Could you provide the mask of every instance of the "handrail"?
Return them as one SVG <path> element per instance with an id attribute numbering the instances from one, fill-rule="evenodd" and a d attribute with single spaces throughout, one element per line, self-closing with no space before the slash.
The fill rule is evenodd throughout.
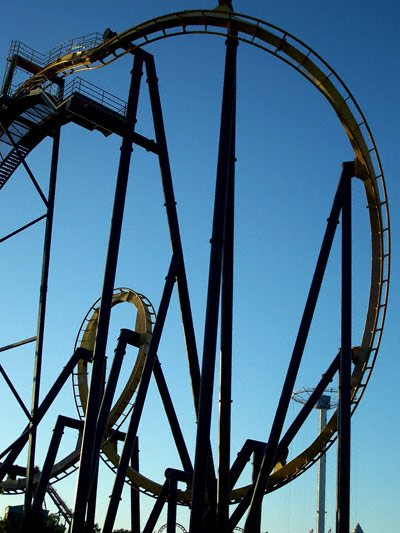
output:
<path id="1" fill-rule="evenodd" d="M 127 102 L 107 91 L 87 81 L 80 77 L 76 77 L 64 86 L 64 93 L 61 100 L 64 101 L 75 93 L 88 96 L 95 101 L 124 116 L 126 116 L 127 106 Z M 56 100 L 58 104 L 62 102 Z"/>
<path id="2" fill-rule="evenodd" d="M 68 40 L 53 48 L 45 54 L 37 51 L 20 41 L 12 41 L 11 44 L 8 60 L 12 60 L 15 55 L 22 57 L 41 67 L 44 67 L 68 53 L 81 52 L 95 47 L 103 42 L 103 36 L 98 31 L 90 34 Z"/>

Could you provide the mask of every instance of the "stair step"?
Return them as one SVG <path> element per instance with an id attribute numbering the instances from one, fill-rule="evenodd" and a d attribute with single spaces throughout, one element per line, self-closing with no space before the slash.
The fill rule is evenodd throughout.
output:
<path id="1" fill-rule="evenodd" d="M 0 189 L 3 187 L 10 177 L 20 164 L 22 160 L 26 157 L 30 150 L 23 146 L 19 145 L 16 150 L 14 147 L 9 153 L 4 160 L 0 162 Z"/>

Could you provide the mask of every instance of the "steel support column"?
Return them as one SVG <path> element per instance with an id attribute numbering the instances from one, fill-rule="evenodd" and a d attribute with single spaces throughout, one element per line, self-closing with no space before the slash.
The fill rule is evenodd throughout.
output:
<path id="1" fill-rule="evenodd" d="M 88 496 L 86 516 L 85 527 L 85 532 L 90 533 L 94 530 L 96 519 L 96 508 L 97 500 L 98 480 L 99 458 L 98 457 L 96 465 L 93 466 L 93 480 L 90 486 L 90 491 Z"/>
<path id="2" fill-rule="evenodd" d="M 255 483 L 257 479 L 261 466 L 263 458 L 264 451 L 265 450 L 258 447 L 254 449 L 253 458 L 253 466 L 252 479 L 253 483 Z M 261 523 L 261 507 L 259 510 L 258 516 L 256 517 L 255 524 L 255 530 L 260 531 Z"/>
<path id="3" fill-rule="evenodd" d="M 160 340 L 175 281 L 175 265 L 173 256 L 165 284 L 153 332 L 151 339 L 148 353 L 139 385 L 135 403 L 131 416 L 122 451 L 105 519 L 102 533 L 111 533 L 115 520 L 121 495 L 125 477 L 129 464 L 135 440 L 137 436 L 137 432 L 155 361 Z"/>
<path id="4" fill-rule="evenodd" d="M 65 427 L 73 428 L 81 431 L 83 427 L 83 421 L 74 419 L 61 415 L 59 415 L 55 426 L 46 457 L 37 486 L 32 506 L 32 522 L 36 525 L 35 521 L 40 520 L 41 516 L 41 511 L 44 499 L 50 479 L 52 469 L 54 465 Z"/>
<path id="5" fill-rule="evenodd" d="M 142 533 L 154 533 L 154 529 L 156 526 L 157 521 L 160 515 L 168 496 L 169 488 L 169 484 L 167 479 L 162 487 L 155 504 L 152 510 L 145 526 Z"/>
<path id="6" fill-rule="evenodd" d="M 167 385 L 158 356 L 154 363 L 153 372 L 165 411 L 175 443 L 184 471 L 189 472 L 193 472 L 193 468 L 190 457 L 183 435 Z"/>
<path id="7" fill-rule="evenodd" d="M 160 96 L 158 86 L 158 80 L 153 56 L 141 51 L 145 60 L 153 120 L 158 150 L 159 162 L 167 216 L 173 254 L 176 266 L 176 277 L 186 348 L 196 416 L 198 417 L 200 391 L 200 369 L 190 300 L 180 232 L 177 214 L 176 205 L 169 159 Z M 215 473 L 212 458 L 209 462 L 210 473 L 209 480 L 210 480 L 209 489 L 210 494 L 215 493 Z"/>
<path id="8" fill-rule="evenodd" d="M 177 503 L 177 496 L 178 480 L 174 475 L 169 478 L 168 491 L 168 496 L 167 519 L 167 533 L 176 533 L 176 525 Z"/>
<path id="9" fill-rule="evenodd" d="M 220 363 L 219 429 L 218 467 L 217 486 L 217 533 L 228 533 L 229 514 L 230 474 L 231 428 L 232 376 L 232 349 L 234 270 L 234 220 L 235 188 L 235 137 L 236 115 L 236 104 L 234 100 L 232 116 L 231 159 L 229 167 L 229 173 L 224 240 L 221 294 L 221 340 Z"/>
<path id="10" fill-rule="evenodd" d="M 219 147 L 211 245 L 204 338 L 199 411 L 196 441 L 192 504 L 192 508 L 190 520 L 190 533 L 200 533 L 203 529 L 210 447 L 206 445 L 210 438 L 213 388 L 214 382 L 217 337 L 224 241 L 228 184 L 230 173 L 230 167 L 234 156 L 232 143 L 234 130 L 235 90 L 237 46 L 237 40 L 228 37 L 226 44 L 226 53 Z M 214 505 L 209 494 L 209 504 Z"/>
<path id="11" fill-rule="evenodd" d="M 85 526 L 85 532 L 90 533 L 94 530 L 96 513 L 97 494 L 98 486 L 99 462 L 99 457 L 101 446 L 101 441 L 97 449 L 97 440 L 96 440 L 94 450 L 98 449 L 98 453 L 94 452 L 94 458 L 92 466 L 92 472 L 87 503 Z M 105 357 L 103 366 L 102 387 L 101 396 L 104 401 L 104 393 L 106 377 L 107 363 L 107 357 Z M 96 438 L 97 439 L 99 431 L 99 420 L 101 416 L 101 406 L 96 428 Z"/>
<path id="12" fill-rule="evenodd" d="M 140 533 L 140 491 L 131 486 L 130 490 L 131 506 L 131 533 Z M 131 458 L 131 466 L 135 471 L 139 472 L 139 439 L 140 438 L 136 437 L 133 448 Z"/>
<path id="13" fill-rule="evenodd" d="M 84 523 L 88 496 L 93 467 L 97 460 L 95 446 L 96 427 L 102 389 L 103 364 L 105 355 L 111 310 L 114 285 L 118 256 L 126 194 L 133 142 L 133 138 L 136 120 L 143 61 L 140 56 L 135 56 L 133 64 L 128 100 L 126 127 L 121 146 L 121 152 L 115 194 L 103 284 L 99 317 L 90 383 L 89 393 L 81 452 L 81 457 L 75 498 L 74 515 L 71 527 L 71 533 L 81 533 Z"/>
<path id="14" fill-rule="evenodd" d="M 322 282 L 337 226 L 342 205 L 345 176 L 343 169 L 335 196 L 324 237 L 311 284 L 288 369 L 271 430 L 259 476 L 255 485 L 252 499 L 245 525 L 245 533 L 258 533 L 256 526 L 268 477 L 273 468 L 278 444 L 288 408 L 307 339 Z"/>
<path id="15" fill-rule="evenodd" d="M 99 455 L 104 437 L 108 419 L 115 393 L 123 361 L 126 351 L 127 343 L 138 347 L 139 343 L 139 335 L 135 332 L 128 329 L 121 329 L 115 350 L 113 359 L 109 373 L 107 383 L 103 394 L 98 416 L 96 428 L 95 443 L 94 451 L 95 455 Z M 105 377 L 104 375 L 103 384 L 105 381 Z"/>
<path id="16" fill-rule="evenodd" d="M 341 346 L 339 366 L 339 388 L 338 425 L 338 455 L 337 478 L 337 510 L 336 533 L 348 533 L 350 525 L 350 462 L 351 440 L 351 371 L 352 349 L 351 345 L 352 309 L 352 224 L 351 201 L 351 180 L 355 175 L 355 162 L 345 162 L 343 166 L 344 183 L 343 192 L 342 225 L 342 297 L 341 307 L 342 311 L 341 322 Z"/>
<path id="17" fill-rule="evenodd" d="M 39 424 L 68 378 L 71 374 L 74 368 L 80 359 L 88 360 L 91 355 L 90 351 L 83 348 L 78 348 L 71 357 L 66 366 L 65 366 L 49 391 L 38 408 L 36 416 L 36 423 Z M 0 464 L 0 481 L 2 481 L 7 473 L 9 468 L 12 466 L 26 444 L 29 436 L 29 424 L 17 439 L 0 454 L 0 459 L 7 455 L 6 459 Z"/>
<path id="18" fill-rule="evenodd" d="M 36 418 L 39 404 L 41 376 L 46 308 L 51 247 L 56 186 L 60 141 L 60 127 L 53 132 L 53 143 L 47 207 L 46 227 L 44 240 L 42 270 L 39 302 L 35 356 L 32 392 L 31 417 L 28 450 L 26 486 L 24 504 L 24 516 L 23 520 L 25 531 L 29 527 L 33 492 L 33 481 L 36 444 L 37 421 Z"/>
<path id="19" fill-rule="evenodd" d="M 339 353 L 334 359 L 326 371 L 322 376 L 320 381 L 297 416 L 289 427 L 277 446 L 276 453 L 276 458 L 281 458 L 313 409 L 318 399 L 329 384 L 338 370 L 339 362 Z M 231 516 L 229 522 L 231 531 L 236 526 L 246 511 L 251 501 L 253 491 L 250 488 Z M 237 459 L 238 466 L 235 462 L 232 467 L 231 472 L 231 480 L 232 488 L 239 477 L 244 459 Z M 242 451 L 248 453 L 247 441 Z M 264 451 L 266 446 L 264 443 Z"/>
<path id="20" fill-rule="evenodd" d="M 195 335 L 185 266 L 174 192 L 165 131 L 154 57 L 143 52 L 145 56 L 146 68 L 153 121 L 158 151 L 159 162 L 167 217 L 172 249 L 176 264 L 176 278 L 186 345 L 189 369 L 193 394 L 196 416 L 198 415 L 198 409 L 200 390 L 200 368 Z"/>

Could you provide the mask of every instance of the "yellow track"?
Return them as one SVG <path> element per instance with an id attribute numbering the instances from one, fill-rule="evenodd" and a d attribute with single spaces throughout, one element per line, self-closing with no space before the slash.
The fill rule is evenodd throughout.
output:
<path id="1" fill-rule="evenodd" d="M 386 311 L 390 264 L 390 246 L 388 206 L 384 181 L 379 158 L 368 124 L 352 95 L 339 77 L 328 64 L 305 44 L 289 34 L 276 27 L 257 19 L 240 14 L 217 10 L 188 11 L 170 14 L 153 19 L 121 33 L 88 50 L 66 54 L 47 65 L 20 87 L 15 96 L 28 95 L 46 80 L 53 80 L 57 77 L 70 75 L 79 71 L 102 67 L 146 44 L 177 35 L 192 34 L 210 34 L 226 36 L 228 31 L 236 30 L 238 40 L 260 48 L 288 64 L 311 82 L 330 103 L 344 128 L 354 150 L 357 175 L 364 183 L 370 220 L 371 236 L 371 277 L 369 303 L 365 321 L 364 332 L 358 348 L 354 350 L 352 383 L 353 387 L 352 401 L 355 409 L 363 393 L 373 367 L 378 350 Z M 270 477 L 268 490 L 273 490 L 298 475 L 316 461 L 324 447 L 333 443 L 336 431 L 336 412 L 323 431 L 309 447 Z M 115 425 L 137 386 L 143 362 L 140 353 L 128 384 L 113 410 L 109 426 Z M 133 484 L 150 494 L 157 495 L 162 487 L 130 469 L 128 476 Z M 87 399 L 86 363 L 81 362 L 78 370 L 79 398 L 84 410 Z M 93 315 L 90 331 L 86 329 L 83 341 L 85 346 L 93 343 L 94 328 L 96 319 Z M 118 455 L 115 449 L 108 445 L 102 449 L 114 466 L 118 461 Z M 231 501 L 240 501 L 248 487 L 232 490 Z M 179 492 L 180 503 L 188 504 L 190 500 L 189 492 Z"/>

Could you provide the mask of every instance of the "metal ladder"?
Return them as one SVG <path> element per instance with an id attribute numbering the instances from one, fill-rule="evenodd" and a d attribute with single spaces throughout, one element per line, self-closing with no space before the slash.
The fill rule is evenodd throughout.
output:
<path id="1" fill-rule="evenodd" d="M 50 98 L 44 94 L 39 93 L 39 101 L 34 105 L 17 116 L 4 132 L 3 127 L 0 131 L 0 191 L 13 173 L 30 152 L 33 147 L 24 146 L 21 141 L 26 134 L 33 128 L 51 115 L 54 111 L 55 107 Z"/>

